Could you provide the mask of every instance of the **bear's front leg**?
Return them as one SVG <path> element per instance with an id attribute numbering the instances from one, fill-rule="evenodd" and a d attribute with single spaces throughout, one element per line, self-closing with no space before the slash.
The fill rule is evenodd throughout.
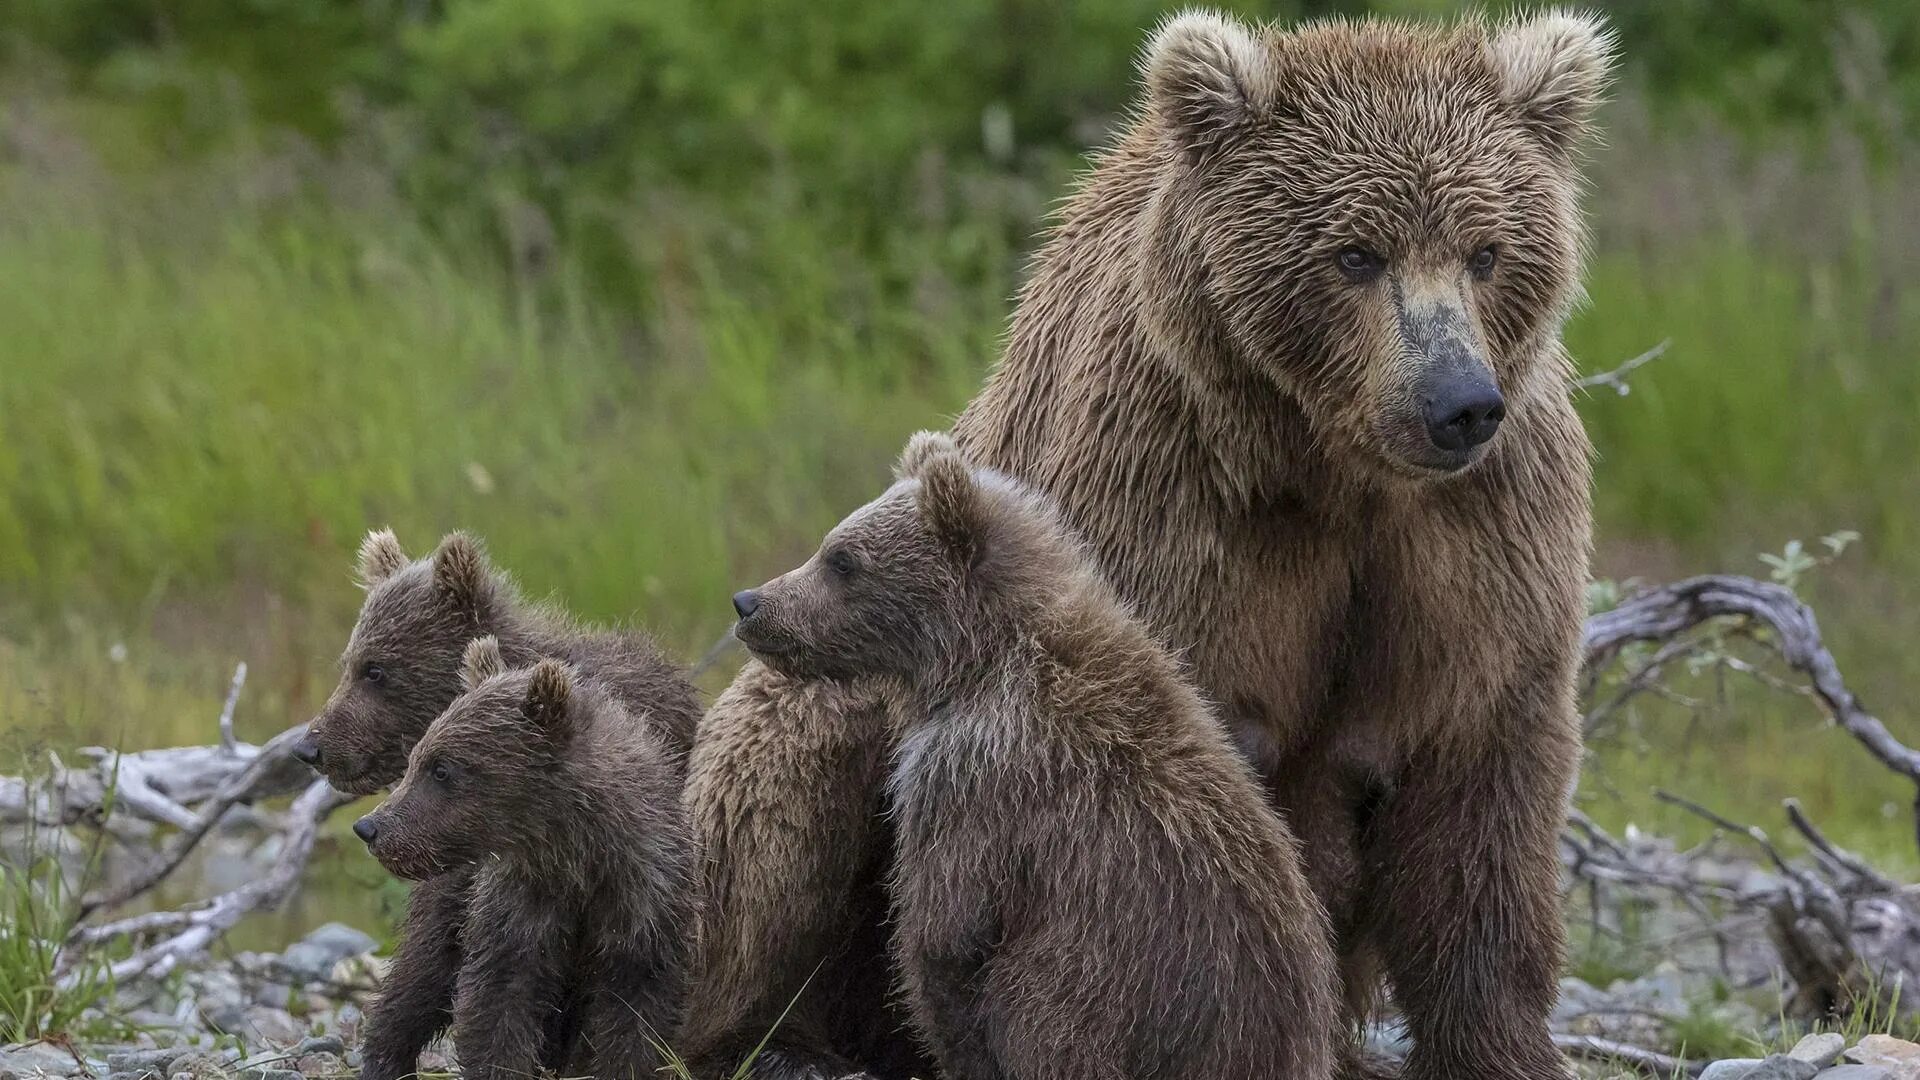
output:
<path id="1" fill-rule="evenodd" d="M 1569 1070 L 1550 1039 L 1546 1021 L 1557 997 L 1563 942 L 1556 845 L 1580 748 L 1570 693 L 1546 684 L 1515 690 L 1506 709 L 1465 734 L 1441 737 L 1413 757 L 1368 841 L 1368 889 L 1377 903 L 1379 943 L 1396 1000 L 1405 1015 L 1413 1043 L 1405 1075 L 1411 1080 L 1561 1080 Z"/>
<path id="2" fill-rule="evenodd" d="M 471 1080 L 527 1080 L 536 1076 L 547 1051 L 545 1019 L 564 1004 L 561 999 L 572 941 L 567 931 L 568 916 L 557 905 L 539 902 L 501 903 L 482 888 L 478 889 L 463 942 L 465 957 L 457 982 L 454 999 L 455 1048 L 463 1076 Z"/>
<path id="3" fill-rule="evenodd" d="M 417 883 L 410 895 L 398 945 L 383 990 L 369 1011 L 363 1048 L 363 1080 L 397 1080 L 415 1073 L 420 1052 L 451 1023 L 455 983 L 461 966 L 460 939 L 472 877 L 470 872 L 458 871 Z"/>
<path id="4" fill-rule="evenodd" d="M 626 948 L 611 950 L 595 964 L 597 969 L 584 1032 L 583 1071 L 599 1080 L 651 1080 L 666 1063 L 662 1051 L 671 1048 L 679 1030 L 690 961 L 690 946 L 681 929 L 692 924 L 691 917 L 673 920 L 654 940 L 637 942 Z"/>

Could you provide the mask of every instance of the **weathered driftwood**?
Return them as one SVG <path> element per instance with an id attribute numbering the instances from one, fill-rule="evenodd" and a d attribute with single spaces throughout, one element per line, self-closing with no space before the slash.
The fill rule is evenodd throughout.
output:
<path id="1" fill-rule="evenodd" d="M 163 977 L 181 963 L 205 954 L 215 941 L 251 912 L 273 909 L 286 900 L 297 887 L 313 849 L 321 825 L 334 810 L 352 799 L 333 790 L 325 780 L 313 780 L 293 803 L 279 853 L 268 873 L 235 889 L 188 908 L 146 914 L 96 926 L 78 926 L 68 938 L 58 967 L 64 981 L 77 981 L 71 969 L 84 949 L 122 937 L 145 939 L 167 935 L 109 966 L 114 982 Z"/>

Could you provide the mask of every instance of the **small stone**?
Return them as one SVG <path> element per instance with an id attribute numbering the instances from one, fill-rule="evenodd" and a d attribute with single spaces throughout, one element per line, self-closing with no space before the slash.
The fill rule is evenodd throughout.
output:
<path id="1" fill-rule="evenodd" d="M 226 1075 L 225 1062 L 220 1058 L 197 1052 L 183 1054 L 171 1063 L 167 1074 L 170 1080 L 210 1080 Z"/>
<path id="2" fill-rule="evenodd" d="M 1843 1035 L 1833 1032 L 1811 1033 L 1800 1040 L 1788 1053 L 1789 1057 L 1812 1064 L 1820 1068 L 1833 1064 L 1847 1047 L 1846 1039 Z"/>
<path id="3" fill-rule="evenodd" d="M 1920 1080 L 1920 1045 L 1884 1034 L 1873 1034 L 1865 1037 L 1856 1045 L 1842 1055 L 1848 1063 L 1880 1066 L 1892 1072 L 1896 1080 Z"/>
<path id="4" fill-rule="evenodd" d="M 242 1069 L 239 1074 L 240 1080 L 305 1080 L 301 1073 L 289 1069 L 274 1067 L 255 1067 Z"/>
<path id="5" fill-rule="evenodd" d="M 333 1053 L 311 1053 L 298 1057 L 295 1064 L 299 1072 L 307 1077 L 335 1077 L 345 1075 L 348 1071 L 340 1055 Z"/>
<path id="6" fill-rule="evenodd" d="M 336 965 L 343 960 L 373 951 L 378 945 L 377 941 L 363 932 L 339 923 L 329 923 L 315 930 L 280 954 L 279 963 L 289 974 L 308 982 L 324 981 L 330 978 Z"/>
<path id="7" fill-rule="evenodd" d="M 1826 1069 L 1819 1074 L 1819 1080 L 1895 1080 L 1893 1072 L 1884 1067 L 1875 1065 L 1845 1064 Z"/>
<path id="8" fill-rule="evenodd" d="M 341 1054 L 344 1050 L 344 1043 L 340 1037 L 333 1035 L 314 1035 L 301 1040 L 292 1052 L 296 1057 L 311 1054 Z"/>
<path id="9" fill-rule="evenodd" d="M 0 1047 L 0 1070 L 12 1072 L 21 1077 L 54 1076 L 66 1076 L 82 1071 L 73 1054 L 57 1046 L 38 1042 Z"/>
<path id="10" fill-rule="evenodd" d="M 306 1029 L 285 1010 L 255 1006 L 246 1010 L 244 1023 L 240 1031 L 247 1035 L 251 1045 L 283 1048 L 295 1045 L 306 1033 Z"/>
<path id="11" fill-rule="evenodd" d="M 254 1004 L 274 1008 L 286 1008 L 291 997 L 291 990 L 287 985 L 279 983 L 267 983 L 259 986 L 252 992 L 251 999 Z"/>
<path id="12" fill-rule="evenodd" d="M 1774 1054 L 1762 1060 L 1760 1064 L 1744 1075 L 1744 1080 L 1812 1080 L 1820 1071 L 1819 1066 L 1784 1054 Z"/>
<path id="13" fill-rule="evenodd" d="M 1743 1080 L 1763 1063 L 1761 1059 L 1741 1058 L 1743 1059 L 1725 1059 L 1709 1063 L 1701 1074 L 1700 1080 Z"/>
<path id="14" fill-rule="evenodd" d="M 184 1048 L 166 1048 L 109 1053 L 107 1059 L 111 1077 L 125 1076 L 132 1080 L 142 1077 L 165 1076 L 173 1062 L 184 1054 Z"/>
<path id="15" fill-rule="evenodd" d="M 351 1002 L 341 1006 L 336 1013 L 334 1026 L 343 1042 L 350 1045 L 358 1043 L 360 1026 L 363 1022 L 363 1011 Z"/>

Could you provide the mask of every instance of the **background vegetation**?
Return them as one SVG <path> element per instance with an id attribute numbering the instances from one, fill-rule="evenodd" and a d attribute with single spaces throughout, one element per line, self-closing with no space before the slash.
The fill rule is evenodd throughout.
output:
<path id="1" fill-rule="evenodd" d="M 1104 140 L 1127 108 L 1140 38 L 1169 5 L 1143 0 L 947 0 L 941 4 L 768 0 L 10 0 L 0 12 L 0 727 L 22 743 L 205 741 L 234 660 L 251 664 L 241 733 L 264 738 L 317 707 L 359 599 L 347 568 L 365 529 L 390 522 L 417 549 L 452 527 L 475 528 L 527 585 L 597 619 L 637 619 L 694 657 L 727 626 L 729 592 L 786 566 L 877 485 L 905 433 L 956 412 L 993 359 L 1026 251 L 1086 150 Z M 1920 221 L 1913 117 L 1920 114 L 1920 7 L 1901 0 L 1623 0 L 1602 4 L 1621 31 L 1626 69 L 1593 165 L 1591 300 L 1567 333 L 1582 364 L 1598 370 L 1671 339 L 1626 397 L 1599 390 L 1580 406 L 1598 447 L 1599 573 L 1659 580 L 1708 569 L 1766 574 L 1756 554 L 1847 527 L 1864 539 L 1803 582 L 1855 687 L 1911 742 L 1912 648 L 1920 639 L 1920 368 Z M 1682 785 L 1738 816 L 1769 820 L 1780 797 L 1796 793 L 1844 843 L 1914 865 L 1906 795 L 1799 699 L 1700 687 L 1705 710 L 1643 706 L 1597 746 L 1584 794 L 1599 819 L 1691 831 L 1644 798 L 1651 784 Z M 1450 2 L 1230 4 L 1282 20 L 1329 12 L 1453 13 Z M 340 897 L 373 895 L 348 872 Z"/>

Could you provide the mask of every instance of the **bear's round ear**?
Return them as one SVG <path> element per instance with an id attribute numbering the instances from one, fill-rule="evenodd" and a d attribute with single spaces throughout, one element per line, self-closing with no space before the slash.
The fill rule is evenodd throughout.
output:
<path id="1" fill-rule="evenodd" d="M 568 705 L 572 695 L 574 676 L 571 668 L 562 661 L 549 658 L 538 662 L 531 671 L 525 708 L 527 716 L 555 742 L 564 743 L 572 736 Z"/>
<path id="2" fill-rule="evenodd" d="M 470 691 L 486 680 L 505 671 L 505 663 L 496 637 L 489 635 L 470 641 L 463 656 L 461 671 L 461 681 L 466 690 Z"/>
<path id="3" fill-rule="evenodd" d="M 456 531 L 443 538 L 433 557 L 433 580 L 437 589 L 452 602 L 457 610 L 478 618 L 491 595 L 491 573 L 483 549 L 475 538 L 464 532 Z"/>
<path id="4" fill-rule="evenodd" d="M 1558 155 L 1570 156 L 1591 133 L 1593 116 L 1604 97 L 1616 56 L 1617 38 L 1598 14 L 1549 11 L 1512 20 L 1498 30 L 1488 47 L 1503 97 L 1526 128 Z"/>
<path id="5" fill-rule="evenodd" d="M 957 451 L 929 454 L 918 466 L 916 505 L 935 537 L 963 564 L 970 564 L 977 560 L 984 545 L 986 518 L 983 499 L 970 467 Z"/>
<path id="6" fill-rule="evenodd" d="M 1141 62 L 1149 109 L 1180 148 L 1193 160 L 1203 160 L 1224 148 L 1273 110 L 1277 79 L 1271 45 L 1239 21 L 1218 13 L 1193 9 L 1170 17 L 1155 31 Z"/>
<path id="7" fill-rule="evenodd" d="M 363 588 L 371 589 L 406 567 L 410 562 L 391 528 L 369 531 L 359 548 L 357 558 L 357 576 Z"/>
<path id="8" fill-rule="evenodd" d="M 895 466 L 894 472 L 896 479 L 909 479 L 917 477 L 928 460 L 936 455 L 947 454 L 959 455 L 959 449 L 950 435 L 942 432 L 920 431 L 911 436 Z"/>

